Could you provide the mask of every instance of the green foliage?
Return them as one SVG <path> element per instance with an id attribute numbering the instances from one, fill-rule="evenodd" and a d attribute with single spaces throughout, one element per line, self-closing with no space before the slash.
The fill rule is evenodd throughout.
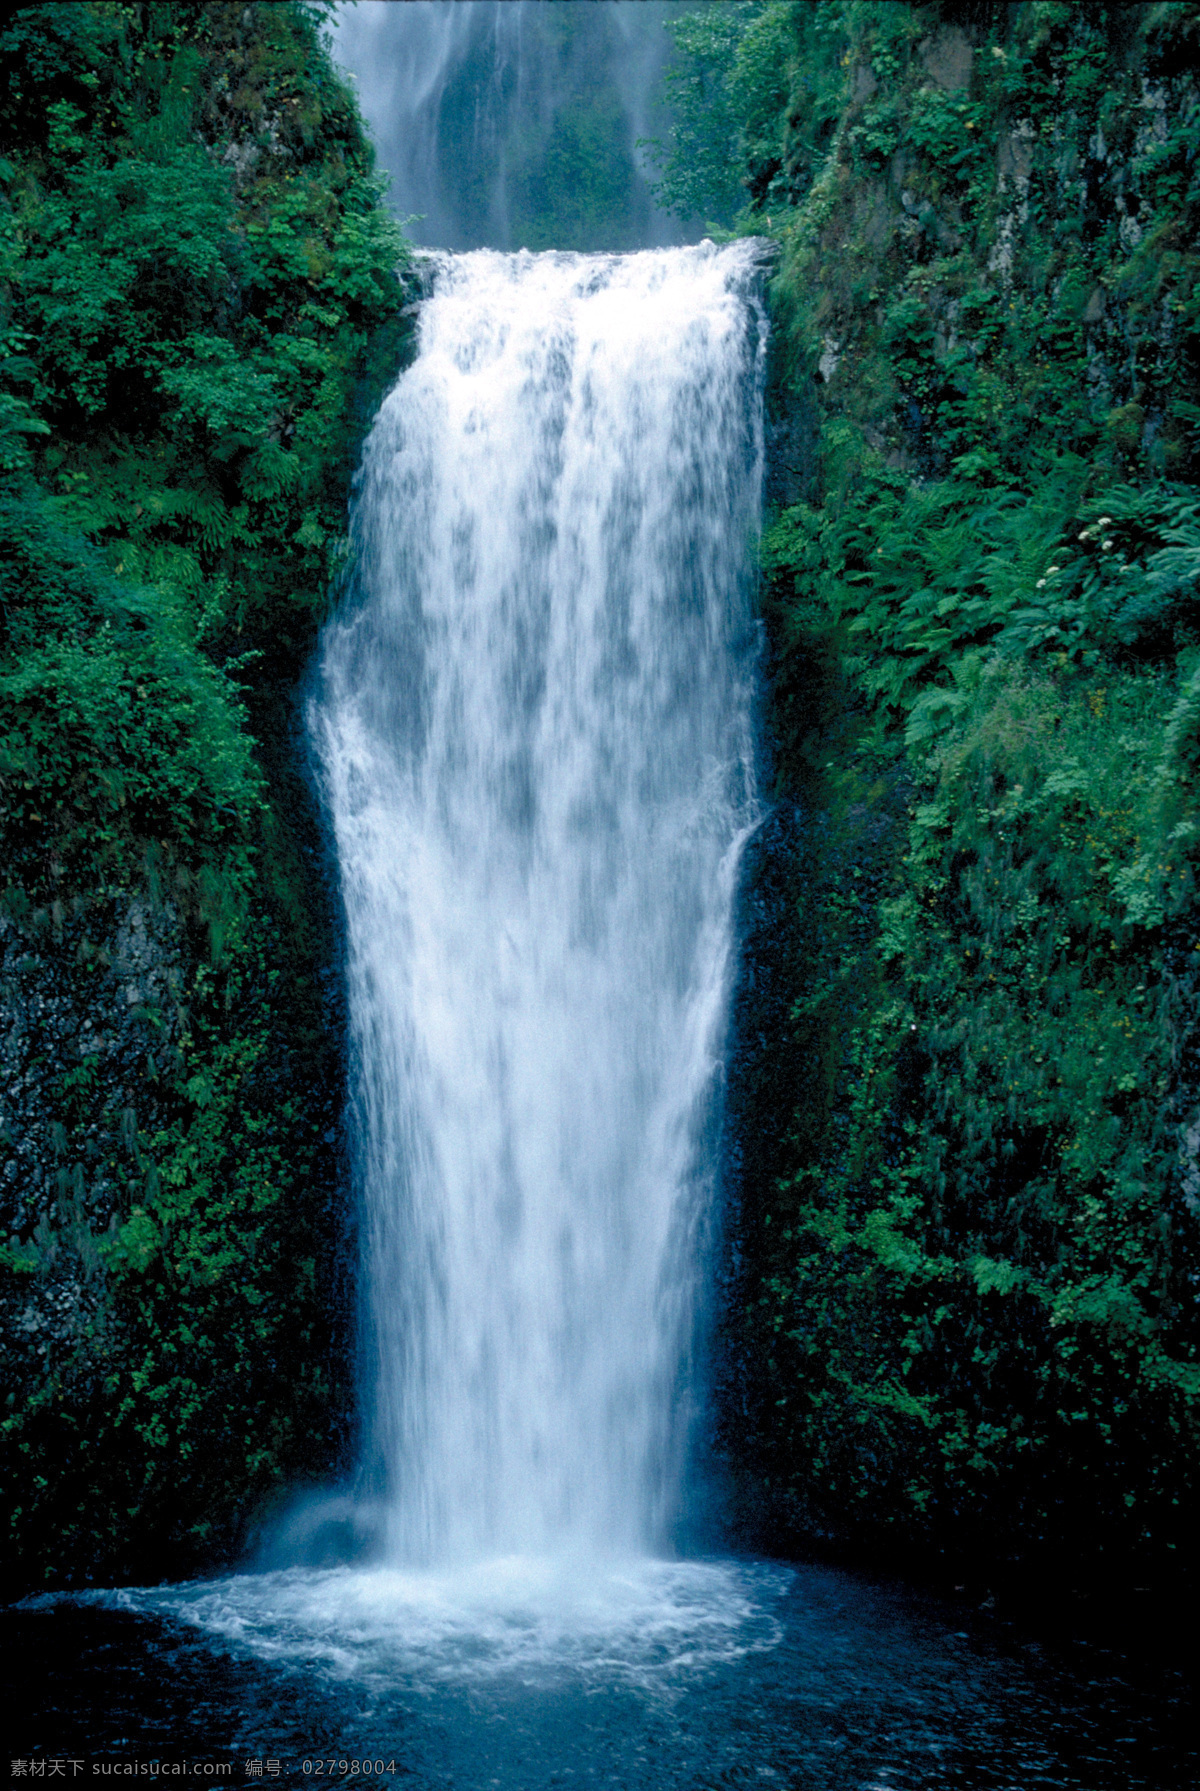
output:
<path id="1" fill-rule="evenodd" d="M 944 183 L 966 183 L 979 169 L 985 157 L 981 127 L 987 117 L 983 105 L 958 93 L 923 87 L 915 95 L 905 123 L 904 137 L 938 172 Z"/>
<path id="2" fill-rule="evenodd" d="M 0 741 L 0 810 L 6 833 L 8 878 L 36 895 L 128 874 L 150 842 L 170 841 L 195 863 L 221 863 L 242 883 L 250 876 L 248 848 L 263 795 L 238 692 L 227 674 L 196 650 L 193 626 L 174 589 L 136 587 L 109 572 L 100 555 L 62 532 L 46 515 L 47 505 L 28 491 L 0 505 L 0 601 L 4 603 L 6 659 L 0 666 L 0 695 L 6 719 Z"/>
<path id="3" fill-rule="evenodd" d="M 1094 663 L 1101 651 L 1116 659 L 1174 656 L 1200 643 L 1200 520 L 1200 495 L 1193 487 L 1116 487 L 1090 500 L 1082 512 L 1086 524 L 1072 543 L 1059 545 L 1034 586 L 1035 600 L 1016 610 L 1002 641 L 1018 650 L 1053 646 L 1078 662 Z"/>
<path id="4" fill-rule="evenodd" d="M 302 850 L 304 794 L 292 772 L 290 696 L 341 563 L 347 490 L 359 433 L 405 345 L 399 313 L 407 251 L 384 207 L 362 126 L 305 5 L 164 4 L 20 7 L 0 28 L 0 274 L 4 299 L 0 362 L 0 822 L 7 915 L 34 943 L 82 906 L 148 900 L 180 937 L 172 1015 L 136 1010 L 143 1050 L 125 1088 L 109 1086 L 86 1055 L 64 1064 L 52 1129 L 59 1191 L 0 1260 L 7 1294 L 70 1282 L 89 1321 L 34 1385 L 14 1390 L 3 1417 L 13 1472 L 5 1505 L 10 1561 L 22 1577 L 178 1570 L 234 1543 L 256 1501 L 285 1475 L 310 1471 L 312 1439 L 334 1434 L 329 1333 L 314 1264 L 331 1243 L 316 1166 L 333 1068 L 316 989 L 317 960 L 328 950 Z M 106 1229 L 83 1200 L 97 1150 L 118 1202 Z M 106 947 L 82 938 L 76 972 L 104 964 Z"/>
<path id="5" fill-rule="evenodd" d="M 371 333 L 396 314 L 403 246 L 382 205 L 352 101 L 334 79 L 302 7 L 162 6 L 135 15 L 121 9 L 28 7 L 13 15 L 0 46 L 13 114 L 30 109 L 40 81 L 48 124 L 40 147 L 12 149 L 3 226 L 10 309 L 5 413 L 12 485 L 5 509 L 3 685 L 8 706 L 3 804 L 13 852 L 31 843 L 60 857 L 106 844 L 138 863 L 145 838 L 177 838 L 181 851 L 244 850 L 257 797 L 233 666 L 253 650 L 282 666 L 308 642 L 336 561 L 354 413 Z"/>
<path id="6" fill-rule="evenodd" d="M 740 196 L 735 157 L 739 122 L 728 87 L 731 66 L 754 9 L 746 4 L 707 8 L 667 23 L 675 43 L 676 61 L 666 76 L 673 119 L 668 149 L 656 144 L 650 146 L 665 165 L 657 195 L 660 202 L 686 218 L 703 217 L 727 224 L 738 207 Z"/>
<path id="7" fill-rule="evenodd" d="M 770 0 L 766 5 L 736 0 L 667 21 L 676 49 L 667 77 L 673 121 L 668 142 L 650 145 L 663 171 L 658 193 L 661 202 L 685 218 L 702 218 L 721 228 L 733 227 L 749 210 L 787 209 L 807 190 L 838 115 L 841 81 L 842 21 L 837 8 L 816 8 L 791 0 Z"/>
<path id="8" fill-rule="evenodd" d="M 1071 691 L 1018 663 L 995 658 L 957 726 L 930 757 L 890 896 L 880 905 L 875 996 L 850 1032 L 841 1071 L 846 1135 L 776 1191 L 772 1208 L 788 1267 L 765 1281 L 760 1318 L 772 1332 L 773 1380 L 785 1399 L 794 1374 L 804 1395 L 787 1404 L 786 1449 L 814 1465 L 818 1507 L 840 1501 L 902 1531 L 937 1522 L 976 1550 L 1078 1547 L 1059 1522 L 1135 1556 L 1188 1546 L 1184 1517 L 1200 1376 L 1186 1228 L 1179 1230 L 1170 1090 L 1181 1017 L 1154 932 L 1164 915 L 1131 914 L 1123 874 L 1150 858 L 1176 923 L 1194 914 L 1194 869 L 1157 830 L 1150 793 L 1162 747 L 1158 687 Z M 830 1335 L 840 1340 L 832 1363 L 823 1354 Z"/>
<path id="9" fill-rule="evenodd" d="M 1183 9 L 950 9 L 862 5 L 819 8 L 846 43 L 843 109 L 807 193 L 783 223 L 773 308 L 795 404 L 817 380 L 820 472 L 809 492 L 767 518 L 763 557 L 779 776 L 812 818 L 798 855 L 788 1035 L 768 1047 L 788 1072 L 755 1071 L 777 1106 L 748 1122 L 780 1140 L 743 1207 L 742 1414 L 728 1419 L 732 1454 L 777 1525 L 945 1552 L 986 1572 L 1000 1559 L 1087 1579 L 1104 1563 L 1162 1583 L 1197 1558 L 1186 1516 L 1200 1477 L 1197 1106 L 1200 651 L 1195 282 L 1200 118 L 1180 61 Z"/>

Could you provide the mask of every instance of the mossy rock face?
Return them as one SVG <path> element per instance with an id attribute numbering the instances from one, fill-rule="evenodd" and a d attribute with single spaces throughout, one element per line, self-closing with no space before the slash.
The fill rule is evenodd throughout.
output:
<path id="1" fill-rule="evenodd" d="M 186 1571 L 228 1553 L 278 1483 L 336 1466 L 349 1413 L 344 1227 L 338 1201 L 342 1056 L 337 929 L 320 828 L 302 764 L 294 690 L 345 562 L 345 512 L 358 438 L 408 349 L 406 249 L 386 211 L 354 102 L 333 69 L 310 10 L 297 4 L 22 7 L 0 27 L 0 174 L 6 196 L 6 315 L 0 397 L 0 834 L 5 870 L 0 942 L 4 1051 L 0 1083 L 0 1342 L 5 1366 L 6 1564 L 17 1585 Z"/>
<path id="2" fill-rule="evenodd" d="M 764 572 L 771 747 L 787 838 L 749 869 L 748 957 L 731 1091 L 737 1272 L 724 1328 L 724 1442 L 760 1547 L 785 1536 L 952 1564 L 957 1577 L 1184 1585 L 1198 1552 L 1186 1518 L 1200 1467 L 1199 1235 L 1193 1185 L 1200 1079 L 1194 1006 L 1200 969 L 1194 728 L 1200 553 L 1196 19 L 1194 7 L 776 6 L 744 12 L 727 51 L 699 36 L 690 48 L 741 115 L 721 126 L 748 202 L 733 225 L 777 237 Z M 754 916 L 774 890 L 769 946 Z M 783 68 L 789 95 L 764 124 Z M 750 92 L 768 38 L 776 61 Z M 756 187 L 767 138 L 776 173 Z"/>

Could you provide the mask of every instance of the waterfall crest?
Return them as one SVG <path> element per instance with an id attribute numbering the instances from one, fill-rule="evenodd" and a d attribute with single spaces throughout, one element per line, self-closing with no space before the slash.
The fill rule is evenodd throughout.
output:
<path id="1" fill-rule="evenodd" d="M 443 258 L 421 321 L 419 356 L 385 402 L 367 444 L 356 507 L 357 593 L 327 631 L 311 720 L 339 857 L 347 923 L 365 1298 L 363 1368 L 371 1471 L 389 1514 L 389 1555 L 415 1563 L 512 1554 L 646 1551 L 664 1543 L 679 1486 L 713 1170 L 712 1121 L 731 963 L 733 898 L 740 847 L 756 818 L 752 730 L 754 638 L 749 589 L 761 470 L 760 388 L 765 333 L 752 243 L 606 256 L 476 253 Z"/>

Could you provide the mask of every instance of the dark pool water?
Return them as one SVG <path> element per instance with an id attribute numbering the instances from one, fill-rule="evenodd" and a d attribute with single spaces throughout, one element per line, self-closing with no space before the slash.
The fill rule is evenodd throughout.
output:
<path id="1" fill-rule="evenodd" d="M 1071 1643 L 1044 1649 L 954 1605 L 831 1570 L 731 1561 L 697 1564 L 644 1564 L 613 1575 L 577 1567 L 568 1580 L 511 1562 L 469 1583 L 337 1570 L 250 1576 L 16 1607 L 3 1616 L 10 1760 L 31 1763 L 20 1776 L 149 1778 L 151 1762 L 225 1766 L 218 1783 L 374 1776 L 379 1761 L 385 1784 L 477 1791 L 539 1791 L 551 1787 L 706 1788 L 775 1785 L 813 1791 L 888 1791 L 940 1787 L 1004 1791 L 1169 1791 L 1200 1784 L 1195 1696 L 1178 1672 L 1138 1667 L 1113 1652 Z"/>

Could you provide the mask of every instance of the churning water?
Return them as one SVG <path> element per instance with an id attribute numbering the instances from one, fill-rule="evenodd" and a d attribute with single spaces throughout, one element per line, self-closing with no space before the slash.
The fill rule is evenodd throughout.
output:
<path id="1" fill-rule="evenodd" d="M 745 243 L 606 257 L 477 253 L 444 260 L 423 313 L 419 357 L 384 404 L 367 446 L 357 509 L 359 598 L 328 633 L 315 724 L 345 894 L 364 1216 L 369 1467 L 387 1514 L 387 1555 L 401 1563 L 462 1562 L 497 1554 L 622 1555 L 663 1545 L 673 1519 L 685 1444 L 705 1226 L 712 1199 L 712 1104 L 731 962 L 732 906 L 739 850 L 755 820 L 751 726 L 753 655 L 747 579 L 761 477 L 760 381 L 765 325 L 755 298 L 756 247 Z"/>

